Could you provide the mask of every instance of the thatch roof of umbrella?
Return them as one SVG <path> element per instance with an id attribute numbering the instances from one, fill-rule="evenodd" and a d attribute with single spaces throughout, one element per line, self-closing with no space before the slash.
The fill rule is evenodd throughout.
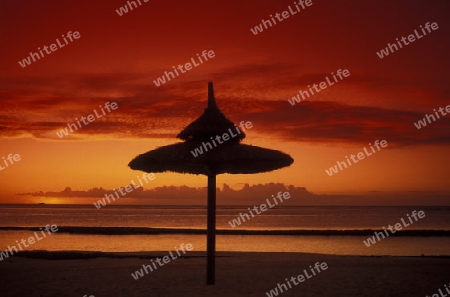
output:
<path id="1" fill-rule="evenodd" d="M 177 137 L 183 140 L 190 141 L 190 140 L 209 141 L 211 136 L 221 135 L 229 129 L 235 130 L 235 124 L 225 117 L 225 116 L 219 109 L 215 100 L 212 81 L 208 85 L 208 103 L 206 108 L 201 116 L 190 124 L 177 135 Z M 245 138 L 245 134 L 242 130 L 241 132 L 242 133 L 226 142 L 238 142 Z"/>
<path id="2" fill-rule="evenodd" d="M 293 159 L 288 155 L 279 151 L 262 148 L 255 146 L 239 144 L 245 136 L 244 132 L 237 133 L 236 126 L 224 116 L 218 107 L 214 96 L 213 85 L 210 81 L 208 85 L 208 104 L 202 115 L 179 133 L 178 137 L 186 142 L 164 146 L 140 155 L 133 159 L 128 165 L 132 169 L 147 172 L 164 172 L 168 171 L 181 173 L 202 174 L 208 176 L 208 202 L 207 235 L 207 284 L 215 284 L 215 221 L 216 199 L 216 175 L 225 173 L 236 174 L 248 174 L 271 171 L 288 166 L 293 163 Z M 195 157 L 192 153 L 195 149 L 201 147 L 204 142 L 211 142 L 211 138 L 227 133 L 230 129 L 237 135 Z"/>
<path id="3" fill-rule="evenodd" d="M 237 133 L 235 124 L 225 117 L 218 107 L 214 95 L 213 86 L 211 82 L 208 85 L 208 104 L 202 115 L 190 124 L 178 134 L 178 138 L 185 140 L 185 142 L 160 147 L 155 150 L 139 155 L 129 163 L 130 168 L 147 172 L 165 172 L 167 171 L 181 173 L 202 174 L 207 175 L 210 173 L 210 169 L 214 169 L 215 174 L 221 174 L 225 173 L 236 174 L 250 174 L 270 171 L 288 166 L 294 161 L 290 156 L 282 152 L 248 145 L 238 144 L 245 136 L 244 132 Z M 191 152 L 202 145 L 202 142 L 211 142 L 211 138 L 228 132 L 230 128 L 236 136 L 195 157 Z M 208 166 L 213 168 L 207 169 Z"/>
<path id="4" fill-rule="evenodd" d="M 234 174 L 251 174 L 271 171 L 288 166 L 293 162 L 293 159 L 288 155 L 275 150 L 266 149 L 255 146 L 225 142 L 210 150 L 196 157 L 190 152 L 199 147 L 201 143 L 192 141 L 165 146 L 138 156 L 129 163 L 130 168 L 147 172 L 172 172 L 209 175 L 210 171 L 206 166 L 211 166 L 215 174 L 221 174 L 225 173 Z"/>

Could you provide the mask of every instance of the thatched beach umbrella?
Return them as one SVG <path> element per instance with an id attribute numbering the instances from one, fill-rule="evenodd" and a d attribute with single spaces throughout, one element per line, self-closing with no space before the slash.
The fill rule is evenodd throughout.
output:
<path id="1" fill-rule="evenodd" d="M 241 139 L 245 138 L 245 133 L 224 116 L 217 106 L 214 95 L 213 85 L 210 81 L 208 85 L 208 105 L 201 116 L 185 128 L 177 137 L 185 141 L 184 142 L 161 147 L 138 156 L 128 164 L 131 169 L 147 172 L 172 172 L 196 174 L 202 174 L 208 176 L 207 206 L 207 284 L 215 284 L 215 259 L 216 209 L 216 175 L 225 173 L 234 174 L 247 174 L 272 171 L 292 164 L 293 160 L 290 156 L 279 151 L 266 149 L 254 146 L 240 144 Z M 229 135 L 229 140 L 218 142 L 215 137 L 224 135 L 224 133 Z M 202 153 L 197 152 L 196 157 L 192 152 L 201 147 Z M 204 144 L 208 142 L 210 146 Z"/>

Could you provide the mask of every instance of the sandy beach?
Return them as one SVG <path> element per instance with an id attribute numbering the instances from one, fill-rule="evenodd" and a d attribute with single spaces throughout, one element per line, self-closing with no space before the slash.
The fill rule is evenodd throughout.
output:
<path id="1" fill-rule="evenodd" d="M 368 257 L 289 253 L 218 253 L 217 258 L 216 286 L 205 286 L 205 260 L 204 253 L 191 253 L 187 256 L 174 260 L 137 280 L 130 275 L 156 257 L 165 256 L 166 252 L 146 254 L 142 253 L 123 254 L 52 252 L 30 252 L 16 255 L 2 261 L 0 265 L 2 296 L 8 297 L 17 296 L 69 296 L 80 297 L 85 295 L 104 296 L 228 296 L 268 296 L 265 294 L 287 278 L 301 274 L 308 266 L 318 262 L 327 262 L 328 269 L 280 294 L 286 296 L 420 296 L 432 295 L 449 283 L 450 257 Z"/>

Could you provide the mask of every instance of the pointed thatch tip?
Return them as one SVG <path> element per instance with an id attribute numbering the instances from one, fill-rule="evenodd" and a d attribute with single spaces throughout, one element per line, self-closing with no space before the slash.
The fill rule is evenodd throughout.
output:
<path id="1" fill-rule="evenodd" d="M 217 108 L 217 105 L 215 100 L 214 93 L 213 82 L 208 82 L 208 101 L 207 108 Z"/>
<path id="2" fill-rule="evenodd" d="M 213 82 L 208 82 L 208 99 L 207 106 L 202 115 L 180 132 L 177 137 L 183 140 L 190 140 L 209 141 L 211 137 L 215 137 L 228 131 L 228 129 L 235 129 L 236 125 L 226 118 L 224 114 L 219 109 L 215 99 L 213 86 Z M 229 142 L 239 142 L 245 138 L 245 134 L 242 130 L 241 133 L 236 137 L 229 140 Z"/>

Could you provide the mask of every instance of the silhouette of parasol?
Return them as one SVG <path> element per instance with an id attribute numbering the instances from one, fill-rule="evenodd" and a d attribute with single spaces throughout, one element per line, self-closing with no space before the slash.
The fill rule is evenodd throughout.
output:
<path id="1" fill-rule="evenodd" d="M 288 155 L 279 151 L 267 149 L 255 146 L 240 144 L 241 140 L 245 138 L 245 133 L 223 115 L 216 104 L 212 82 L 208 82 L 208 104 L 202 115 L 188 126 L 176 136 L 185 142 L 164 146 L 135 157 L 128 165 L 132 169 L 147 172 L 171 172 L 197 174 L 202 174 L 208 176 L 207 205 L 207 285 L 215 284 L 215 246 L 216 224 L 216 175 L 225 173 L 234 174 L 250 174 L 271 171 L 291 165 L 294 160 Z M 218 136 L 223 137 L 224 133 L 234 135 L 226 141 L 225 137 L 213 147 L 211 143 Z M 198 148 L 202 148 L 202 154 L 198 150 L 195 157 L 193 152 Z M 210 143 L 210 149 L 207 149 L 206 141 Z"/>

